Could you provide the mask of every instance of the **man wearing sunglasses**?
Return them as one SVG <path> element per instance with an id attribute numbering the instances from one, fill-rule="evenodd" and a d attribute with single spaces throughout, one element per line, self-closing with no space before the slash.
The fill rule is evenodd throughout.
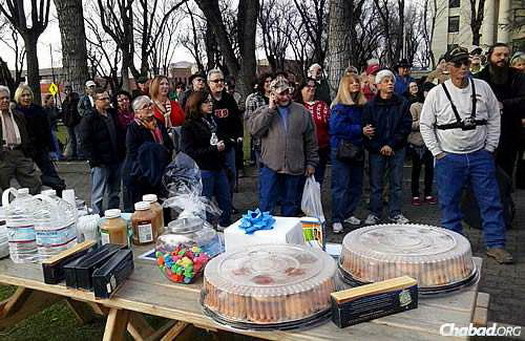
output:
<path id="1" fill-rule="evenodd" d="M 463 215 L 460 208 L 460 200 L 466 184 L 471 186 L 480 208 L 487 256 L 495 258 L 500 264 L 513 263 L 512 255 L 505 250 L 506 234 L 493 154 L 498 144 L 500 133 L 500 111 L 497 99 L 487 82 L 470 77 L 470 67 L 469 52 L 464 48 L 458 47 L 446 52 L 445 59 L 450 75 L 450 79 L 430 90 L 424 103 L 420 120 L 420 130 L 425 144 L 435 157 L 435 169 L 441 213 L 441 224 L 445 228 L 461 233 Z"/>
<path id="2" fill-rule="evenodd" d="M 253 137 L 261 140 L 261 169 L 259 175 L 259 208 L 263 211 L 273 212 L 279 198 L 281 203 L 281 216 L 295 216 L 299 210 L 298 204 L 300 201 L 302 180 L 303 176 L 310 176 L 314 174 L 319 161 L 317 144 L 313 119 L 305 107 L 291 100 L 290 85 L 287 80 L 280 78 L 273 80 L 270 86 L 270 95 L 269 104 L 258 108 L 249 118 L 248 126 Z"/>
<path id="3" fill-rule="evenodd" d="M 119 208 L 120 204 L 121 176 L 121 166 L 125 156 L 125 132 L 117 125 L 116 110 L 110 107 L 110 98 L 107 91 L 101 88 L 93 90 L 94 108 L 83 116 L 80 125 L 81 131 L 82 145 L 90 166 L 91 192 L 91 205 L 95 214 L 101 214 L 104 212 L 103 203 L 104 197 L 107 193 L 107 209 L 112 209 Z"/>
<path id="4" fill-rule="evenodd" d="M 487 82 L 495 94 L 499 102 L 502 109 L 501 124 L 501 134 L 499 146 L 496 155 L 496 164 L 506 172 L 508 176 L 512 178 L 518 154 L 520 135 L 522 127 L 522 119 L 525 119 L 525 76 L 509 66 L 510 49 L 507 44 L 499 43 L 491 47 L 488 54 L 488 65 L 474 76 Z M 522 182 L 525 175 L 516 173 L 517 182 Z M 521 181 L 517 177 L 522 177 Z"/>

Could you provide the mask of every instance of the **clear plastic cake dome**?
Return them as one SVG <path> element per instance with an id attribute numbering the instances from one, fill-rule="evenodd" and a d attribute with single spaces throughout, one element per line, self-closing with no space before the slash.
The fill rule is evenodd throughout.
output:
<path id="1" fill-rule="evenodd" d="M 344 237 L 339 265 L 344 279 L 351 284 L 362 284 L 380 281 L 406 275 L 415 278 L 422 294 L 429 294 L 450 291 L 473 282 L 477 277 L 477 271 L 472 258 L 470 242 L 460 234 L 443 228 L 417 224 L 386 224 L 366 227 L 350 232 Z"/>
<path id="2" fill-rule="evenodd" d="M 210 261 L 205 268 L 203 289 L 201 295 L 201 302 L 206 313 L 218 321 L 238 328 L 269 329 L 273 328 L 282 329 L 294 328 L 314 323 L 327 316 L 330 309 L 330 293 L 335 291 L 335 283 L 336 263 L 332 257 L 318 249 L 301 246 L 285 244 L 281 245 L 255 245 L 235 252 L 222 254 Z"/>

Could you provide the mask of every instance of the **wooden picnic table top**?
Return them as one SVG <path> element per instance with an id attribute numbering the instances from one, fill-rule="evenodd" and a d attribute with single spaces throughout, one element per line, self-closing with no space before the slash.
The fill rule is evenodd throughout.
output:
<path id="1" fill-rule="evenodd" d="M 0 260 L 0 283 L 17 286 L 67 297 L 77 300 L 96 303 L 107 307 L 138 312 L 190 323 L 202 328 L 212 330 L 219 329 L 270 340 L 338 340 L 361 339 L 386 340 L 426 340 L 443 339 L 439 334 L 440 326 L 445 323 L 454 323 L 458 326 L 468 326 L 472 319 L 477 297 L 478 284 L 476 283 L 460 292 L 444 296 L 420 299 L 417 309 L 389 316 L 341 329 L 330 321 L 304 330 L 260 332 L 234 329 L 217 323 L 204 314 L 199 302 L 202 279 L 193 284 L 178 284 L 170 281 L 158 270 L 155 262 L 136 258 L 141 254 L 152 248 L 151 247 L 134 247 L 135 268 L 129 279 L 120 287 L 111 299 L 95 300 L 93 293 L 81 290 L 67 288 L 64 283 L 56 285 L 48 285 L 43 282 L 43 274 L 40 264 L 15 264 L 9 259 Z M 480 270 L 482 259 L 474 258 L 476 264 Z"/>

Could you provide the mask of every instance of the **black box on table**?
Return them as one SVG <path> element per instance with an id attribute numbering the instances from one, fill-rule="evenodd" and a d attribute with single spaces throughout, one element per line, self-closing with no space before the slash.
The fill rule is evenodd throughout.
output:
<path id="1" fill-rule="evenodd" d="M 74 288 L 80 288 L 88 290 L 92 290 L 92 275 L 95 270 L 102 265 L 124 246 L 120 245 L 114 244 L 106 244 L 101 247 L 71 262 L 64 266 L 66 273 L 66 286 Z"/>
<path id="2" fill-rule="evenodd" d="M 331 294 L 332 304 L 332 320 L 337 326 L 341 328 L 404 311 L 417 308 L 418 302 L 418 288 L 416 279 L 406 276 L 402 276 L 397 278 L 365 285 L 337 292 Z"/>
<path id="3" fill-rule="evenodd" d="M 89 240 L 78 244 L 70 249 L 64 251 L 58 254 L 48 258 L 42 262 L 44 281 L 47 284 L 57 284 L 65 279 L 65 274 L 64 265 L 87 254 L 91 250 L 96 246 L 96 242 Z"/>
<path id="4" fill-rule="evenodd" d="M 123 249 L 125 250 L 120 250 L 115 254 L 101 267 L 94 271 L 92 278 L 93 282 L 94 293 L 96 298 L 110 298 L 119 286 L 127 279 L 134 269 L 133 254 L 130 249 Z"/>

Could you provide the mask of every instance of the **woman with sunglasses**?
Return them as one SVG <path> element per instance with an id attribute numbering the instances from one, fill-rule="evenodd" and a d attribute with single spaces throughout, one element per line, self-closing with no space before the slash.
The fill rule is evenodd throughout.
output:
<path id="1" fill-rule="evenodd" d="M 187 115 L 186 120 L 182 127 L 181 134 L 181 150 L 194 159 L 201 171 L 201 176 L 203 187 L 203 191 L 202 195 L 211 200 L 214 196 L 218 205 L 222 212 L 219 222 L 219 229 L 222 229 L 230 225 L 231 207 L 231 198 L 230 189 L 224 163 L 226 146 L 221 136 L 218 131 L 217 126 L 212 116 L 213 112 L 213 101 L 212 96 L 208 93 L 203 91 L 199 91 L 191 94 L 187 102 Z"/>
<path id="2" fill-rule="evenodd" d="M 308 79 L 307 81 L 300 84 L 295 95 L 295 101 L 305 106 L 305 108 L 312 114 L 316 128 L 316 136 L 318 145 L 319 163 L 314 176 L 317 182 L 318 182 L 322 185 L 327 164 L 330 157 L 330 148 L 328 126 L 330 111 L 328 105 L 323 101 L 314 99 L 316 92 L 317 84 L 314 79 Z"/>
<path id="3" fill-rule="evenodd" d="M 141 161 L 140 153 L 146 153 L 146 150 L 152 151 L 160 153 L 159 162 L 154 162 L 154 167 L 162 173 L 165 166 L 169 163 L 171 154 L 173 149 L 173 144 L 163 123 L 154 116 L 153 108 L 154 104 L 148 96 L 138 96 L 132 103 L 132 107 L 134 114 L 134 120 L 128 125 L 126 137 L 126 157 L 124 165 L 123 177 L 124 187 L 128 189 L 124 191 L 124 210 L 127 212 L 132 212 L 134 203 L 140 201 L 143 194 L 159 194 L 160 189 L 159 184 L 153 184 L 147 182 L 141 169 L 146 169 L 139 164 Z M 158 145 L 164 147 L 159 149 Z"/>

